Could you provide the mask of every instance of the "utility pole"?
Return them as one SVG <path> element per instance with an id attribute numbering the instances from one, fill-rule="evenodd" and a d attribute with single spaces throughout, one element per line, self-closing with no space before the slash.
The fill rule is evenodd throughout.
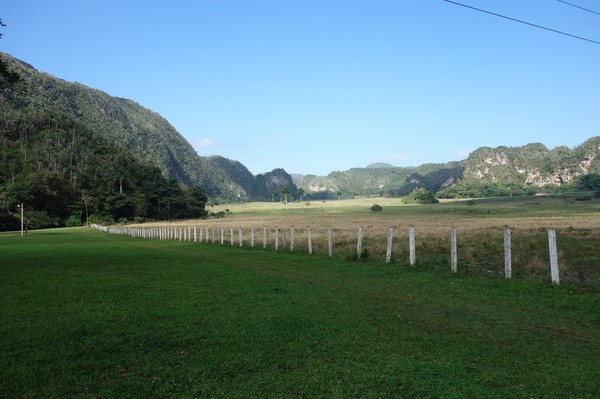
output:
<path id="1" fill-rule="evenodd" d="M 21 204 L 16 206 L 19 208 L 20 208 L 21 229 L 21 236 L 23 239 L 24 235 L 24 207 L 22 202 Z"/>

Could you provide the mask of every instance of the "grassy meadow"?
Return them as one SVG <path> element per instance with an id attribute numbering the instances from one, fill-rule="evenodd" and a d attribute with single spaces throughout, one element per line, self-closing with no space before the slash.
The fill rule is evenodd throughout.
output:
<path id="1" fill-rule="evenodd" d="M 548 279 L 516 278 L 506 281 L 501 275 L 459 262 L 459 274 L 450 273 L 446 257 L 422 254 L 413 268 L 400 258 L 389 264 L 374 254 L 364 261 L 352 261 L 338 244 L 339 255 L 329 258 L 324 251 L 308 256 L 304 250 L 290 251 L 188 242 L 153 240 L 114 235 L 86 228 L 31 231 L 24 239 L 18 234 L 0 234 L 0 398 L 404 398 L 595 398 L 600 390 L 600 293 L 593 284 L 569 283 L 556 287 Z M 462 230 L 461 256 L 485 246 L 487 229 L 510 226 L 544 236 L 544 219 L 557 227 L 562 258 L 566 256 L 567 233 L 578 233 L 572 243 L 593 258 L 597 231 L 596 202 L 542 202 L 538 205 L 502 203 L 450 203 L 418 207 L 377 200 L 385 208 L 379 215 L 367 211 L 373 200 L 325 209 L 327 205 L 259 210 L 258 205 L 230 206 L 227 218 L 195 222 L 200 226 L 238 226 L 288 224 L 336 225 L 338 232 L 362 222 L 370 232 L 382 227 L 415 225 L 419 237 L 435 237 L 454 224 Z M 444 244 L 441 236 L 431 250 Z"/>
<path id="2" fill-rule="evenodd" d="M 522 197 L 465 201 L 444 201 L 438 204 L 422 205 L 404 205 L 402 199 L 382 198 L 361 198 L 350 200 L 306 201 L 287 204 L 263 202 L 218 205 L 210 209 L 213 213 L 224 212 L 225 218 L 185 221 L 165 224 L 157 223 L 138 226 L 197 227 L 198 231 L 208 229 L 212 240 L 213 229 L 216 242 L 220 244 L 220 229 L 224 230 L 224 244 L 238 246 L 240 226 L 242 228 L 244 245 L 250 245 L 250 229 L 255 229 L 255 245 L 261 247 L 263 226 L 268 230 L 268 247 L 274 249 L 275 229 L 279 231 L 279 249 L 282 250 L 284 233 L 289 247 L 291 225 L 295 228 L 295 251 L 308 252 L 307 227 L 310 225 L 313 253 L 328 254 L 327 231 L 330 226 L 333 232 L 334 256 L 346 259 L 356 255 L 358 226 L 364 226 L 364 246 L 369 258 L 377 261 L 385 259 L 388 228 L 394 228 L 394 243 L 391 256 L 394 262 L 407 262 L 409 257 L 408 236 L 409 225 L 416 229 L 416 260 L 421 266 L 450 268 L 450 229 L 457 227 L 459 268 L 463 272 L 500 276 L 504 274 L 504 251 L 503 230 L 508 226 L 512 233 L 512 264 L 514 276 L 532 278 L 544 281 L 549 279 L 548 229 L 556 229 L 559 261 L 563 281 L 587 285 L 596 289 L 600 288 L 600 250 L 596 249 L 600 238 L 600 201 L 580 193 L 572 195 L 537 197 Z M 376 203 L 382 206 L 383 212 L 373 213 L 369 208 Z M 233 228 L 233 242 L 230 236 Z"/>

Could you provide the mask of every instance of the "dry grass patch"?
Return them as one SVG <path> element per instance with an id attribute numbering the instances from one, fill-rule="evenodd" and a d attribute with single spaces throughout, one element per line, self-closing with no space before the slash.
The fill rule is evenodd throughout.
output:
<path id="1" fill-rule="evenodd" d="M 463 270 L 481 273 L 502 274 L 504 266 L 503 229 L 508 226 L 512 229 L 513 263 L 516 274 L 534 274 L 545 275 L 548 271 L 548 254 L 547 229 L 557 229 L 561 270 L 565 273 L 581 273 L 585 276 L 600 277 L 600 254 L 595 245 L 600 238 L 600 222 L 598 201 L 588 201 L 584 204 L 545 199 L 486 202 L 471 207 L 455 200 L 431 205 L 403 205 L 400 199 L 364 199 L 289 204 L 287 209 L 281 203 L 250 203 L 221 205 L 210 209 L 214 212 L 225 211 L 226 217 L 201 220 L 192 220 L 173 223 L 156 223 L 143 225 L 173 228 L 196 227 L 198 239 L 206 240 L 206 230 L 212 238 L 213 230 L 218 244 L 223 228 L 225 245 L 239 246 L 239 229 L 242 229 L 244 245 L 249 247 L 253 228 L 256 247 L 262 247 L 263 227 L 267 227 L 267 245 L 271 250 L 275 244 L 275 231 L 278 230 L 279 250 L 290 250 L 291 226 L 295 231 L 294 251 L 308 251 L 307 226 L 310 226 L 313 253 L 326 254 L 328 250 L 327 233 L 331 226 L 335 256 L 350 257 L 356 253 L 358 227 L 364 227 L 364 246 L 372 260 L 385 260 L 388 227 L 394 229 L 393 261 L 408 261 L 408 226 L 415 226 L 417 259 L 423 262 L 433 258 L 437 263 L 450 256 L 450 229 L 454 226 L 458 229 L 459 260 Z M 383 206 L 383 213 L 373 213 L 369 209 L 374 202 Z M 230 237 L 233 229 L 233 243 Z"/>

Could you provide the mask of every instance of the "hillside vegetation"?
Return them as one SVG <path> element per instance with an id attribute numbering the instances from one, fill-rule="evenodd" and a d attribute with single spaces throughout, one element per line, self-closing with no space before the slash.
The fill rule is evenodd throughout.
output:
<path id="1" fill-rule="evenodd" d="M 416 167 L 395 167 L 386 164 L 333 172 L 326 176 L 298 175 L 293 178 L 297 186 L 306 190 L 307 198 L 324 199 L 340 196 L 346 198 L 357 196 L 384 196 L 393 197 L 406 196 L 416 189 L 425 189 L 441 198 L 469 198 L 547 193 L 581 188 L 581 177 L 598 174 L 600 170 L 600 136 L 595 136 L 573 149 L 563 146 L 550 150 L 542 144 L 536 143 L 518 147 L 509 147 L 503 146 L 495 148 L 483 147 L 472 152 L 465 161 L 440 164 L 427 164 Z"/>
<path id="2" fill-rule="evenodd" d="M 68 82 L 38 71 L 29 65 L 0 52 L 1 59 L 5 61 L 11 71 L 18 74 L 23 80 L 18 88 L 8 88 L 1 93 L 0 114 L 3 119 L 16 117 L 16 111 L 33 113 L 48 110 L 64 114 L 108 140 L 130 150 L 132 154 L 140 160 L 157 166 L 165 177 L 172 178 L 188 186 L 202 185 L 205 191 L 211 198 L 232 200 L 245 199 L 256 199 L 271 196 L 265 185 L 261 187 L 253 175 L 239 162 L 231 161 L 236 167 L 224 167 L 224 163 L 230 162 L 220 157 L 201 157 L 166 119 L 131 100 L 113 97 L 101 91 L 90 88 L 78 83 Z M 269 181 L 269 173 L 265 179 Z"/>
<path id="3" fill-rule="evenodd" d="M 570 190 L 581 187 L 581 177 L 596 174 L 600 171 L 600 160 L 597 156 L 600 152 L 600 137 L 596 136 L 573 149 L 563 146 L 550 150 L 542 144 L 536 143 L 518 147 L 507 147 L 503 146 L 495 148 L 484 147 L 475 150 L 463 164 L 464 168 L 463 179 L 456 184 L 448 187 L 441 191 L 438 196 L 443 198 L 464 197 L 479 197 L 521 194 L 550 193 L 566 189 Z"/>
<path id="4" fill-rule="evenodd" d="M 427 164 L 416 167 L 396 167 L 385 164 L 375 167 L 371 165 L 365 168 L 355 168 L 345 171 L 339 171 L 333 172 L 326 176 L 306 175 L 295 176 L 294 181 L 297 187 L 304 189 L 310 198 L 321 199 L 332 198 L 338 196 L 345 198 L 356 196 L 386 196 L 395 197 L 409 194 L 415 188 L 422 187 L 434 192 L 454 183 L 462 177 L 462 167 L 460 162 L 452 162 L 443 164 Z"/>
<path id="5" fill-rule="evenodd" d="M 367 167 L 333 172 L 326 176 L 304 175 L 290 176 L 283 168 L 255 176 L 240 162 L 219 156 L 200 157 L 188 142 L 161 116 L 130 100 L 112 97 L 105 93 L 77 83 L 67 82 L 36 70 L 30 65 L 0 53 L 8 72 L 17 74 L 23 82 L 14 86 L 3 84 L 0 106 L 0 116 L 7 127 L 37 113 L 50 111 L 54 115 L 62 115 L 100 136 L 110 145 L 129 150 L 132 156 L 140 163 L 155 165 L 163 175 L 188 187 L 201 186 L 212 202 L 225 202 L 258 200 L 265 201 L 301 200 L 315 200 L 361 196 L 378 197 L 394 197 L 405 196 L 417 189 L 424 189 L 441 198 L 504 196 L 518 194 L 548 193 L 581 187 L 580 177 L 600 172 L 600 162 L 596 159 L 600 149 L 600 137 L 595 137 L 572 149 L 563 146 L 550 150 L 542 144 L 531 144 L 519 147 L 478 148 L 464 161 L 439 164 L 427 164 L 415 167 L 394 167 L 380 162 Z"/>
<path id="6" fill-rule="evenodd" d="M 175 180 L 165 178 L 158 168 L 133 156 L 130 151 L 99 135 L 64 114 L 43 110 L 35 112 L 23 111 L 5 112 L 0 122 L 0 230 L 17 229 L 20 224 L 16 206 L 25 203 L 25 223 L 28 228 L 73 225 L 81 225 L 89 220 L 109 222 L 151 219 L 167 219 L 194 218 L 206 215 L 205 206 L 207 199 L 201 187 L 185 187 Z"/>

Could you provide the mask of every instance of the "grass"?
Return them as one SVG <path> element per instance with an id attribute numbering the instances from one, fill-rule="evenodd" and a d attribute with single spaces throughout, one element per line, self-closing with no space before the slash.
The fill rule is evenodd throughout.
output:
<path id="1" fill-rule="evenodd" d="M 600 238 L 600 199 L 577 200 L 584 194 L 538 197 L 534 196 L 475 200 L 474 205 L 467 205 L 467 201 L 444 201 L 440 204 L 420 205 L 404 205 L 401 199 L 387 198 L 364 198 L 318 202 L 289 204 L 288 211 L 282 203 L 247 203 L 219 205 L 211 209 L 215 212 L 225 211 L 226 217 L 219 219 L 184 221 L 158 226 L 192 226 L 213 230 L 218 234 L 223 227 L 226 244 L 230 246 L 230 230 L 234 228 L 234 240 L 237 244 L 239 227 L 243 228 L 245 245 L 249 244 L 250 229 L 254 228 L 258 245 L 262 244 L 262 227 L 268 226 L 268 247 L 274 247 L 275 227 L 279 228 L 281 241 L 284 231 L 289 239 L 291 226 L 295 226 L 296 234 L 295 250 L 308 252 L 306 226 L 310 225 L 314 253 L 327 254 L 327 230 L 330 225 L 333 230 L 334 256 L 344 258 L 353 256 L 356 251 L 358 226 L 365 226 L 365 241 L 363 246 L 375 261 L 386 259 L 387 228 L 394 228 L 394 245 L 392 259 L 400 262 L 408 260 L 408 229 L 411 224 L 416 230 L 416 251 L 418 263 L 429 263 L 450 258 L 449 238 L 451 226 L 457 227 L 459 268 L 470 273 L 504 275 L 503 229 L 508 226 L 512 231 L 513 276 L 549 280 L 548 228 L 557 229 L 560 267 L 565 282 L 582 284 L 600 291 L 600 253 L 597 249 L 597 243 Z M 373 213 L 369 209 L 374 202 L 383 206 L 383 212 Z"/>
<path id="2" fill-rule="evenodd" d="M 31 232 L 24 240 L 17 235 L 0 235 L 0 398 L 69 398 L 328 397 L 443 397 L 530 398 L 596 397 L 600 386 L 600 333 L 600 294 L 578 286 L 557 287 L 523 279 L 511 280 L 463 273 L 455 276 L 434 264 L 412 268 L 403 263 L 352 262 L 337 258 L 203 244 L 146 240 L 110 235 L 88 229 L 63 229 Z"/>

